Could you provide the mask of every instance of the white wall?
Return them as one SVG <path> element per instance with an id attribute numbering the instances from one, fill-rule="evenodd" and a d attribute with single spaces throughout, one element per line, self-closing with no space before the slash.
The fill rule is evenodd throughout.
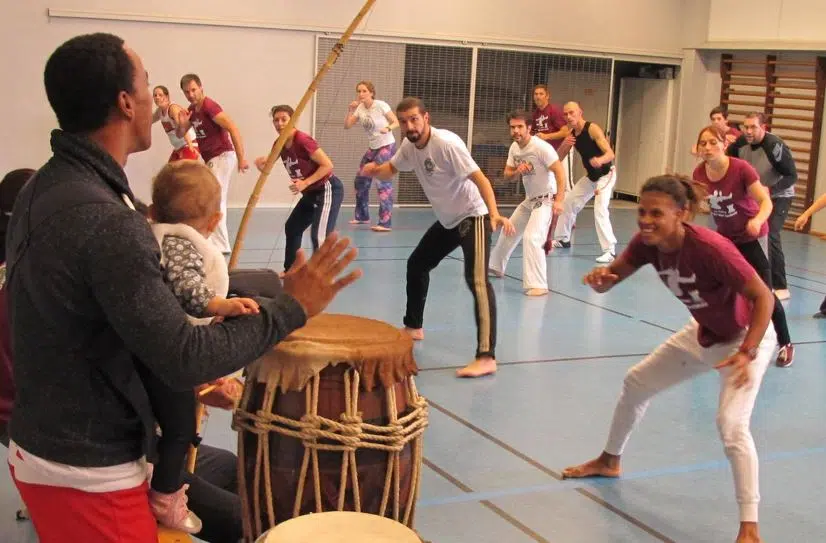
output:
<path id="1" fill-rule="evenodd" d="M 681 0 L 627 0 L 623 1 L 583 0 L 572 2 L 565 0 L 418 0 L 414 2 L 401 0 L 377 0 L 365 23 L 369 31 L 379 33 L 475 40 L 526 41 L 599 51 L 672 55 L 678 52 L 679 46 Z M 244 0 L 233 2 L 214 0 L 144 0 L 139 3 L 123 0 L 54 0 L 50 7 L 81 10 L 94 10 L 206 19 L 216 21 L 246 21 L 252 24 L 263 23 L 285 26 L 324 28 L 341 33 L 363 4 L 365 0 Z"/>
<path id="2" fill-rule="evenodd" d="M 821 0 L 713 0 L 711 7 L 708 31 L 708 40 L 712 42 L 719 41 L 731 41 L 754 42 L 768 40 L 796 42 L 823 42 L 826 38 L 826 3 Z"/>
<path id="3" fill-rule="evenodd" d="M 166 84 L 174 101 L 186 103 L 177 83 L 181 75 L 192 70 L 201 76 L 206 93 L 218 101 L 240 127 L 250 163 L 255 156 L 267 153 L 274 139 L 274 131 L 267 115 L 273 102 L 297 103 L 314 74 L 314 37 L 309 33 L 226 28 L 62 19 L 46 19 L 44 6 L 41 2 L 21 3 L 11 5 L 14 30 L 19 36 L 29 36 L 24 47 L 15 47 L 13 55 L 3 56 L 2 75 L 4 92 L 6 144 L 0 160 L 0 172 L 19 167 L 38 167 L 50 156 L 49 131 L 56 126 L 56 121 L 48 104 L 42 82 L 42 74 L 46 59 L 56 46 L 74 35 L 100 30 L 119 34 L 141 56 L 150 76 L 150 84 Z M 127 165 L 131 185 L 139 198 L 148 200 L 151 177 L 166 160 L 172 149 L 158 122 L 153 129 L 153 145 L 149 151 L 131 156 Z M 274 169 L 261 200 L 263 204 L 293 200 L 286 186 L 283 168 Z M 252 172 L 235 178 L 230 190 L 230 205 L 245 205 L 257 178 Z M 308 113 L 299 124 L 305 129 L 309 128 L 310 118 Z"/>
<path id="4" fill-rule="evenodd" d="M 719 70 L 720 60 L 720 53 L 691 50 L 686 50 L 681 70 L 679 106 L 677 117 L 673 167 L 674 171 L 690 176 L 698 161 L 690 152 L 691 146 L 695 143 L 699 130 L 710 123 L 708 114 L 711 109 L 719 104 L 721 79 Z"/>
<path id="5" fill-rule="evenodd" d="M 325 29 L 339 36 L 363 3 L 359 0 L 246 0 L 235 2 L 212 0 L 145 0 L 139 3 L 125 0 L 51 0 L 0 0 L 0 76 L 3 80 L 4 128 L 4 151 L 0 157 L 0 172 L 23 166 L 38 167 L 49 157 L 48 132 L 57 125 L 43 91 L 42 71 L 49 54 L 64 40 L 81 33 L 108 31 L 122 36 L 142 57 L 150 73 L 151 84 L 166 84 L 176 102 L 185 102 L 176 82 L 184 72 L 196 72 L 202 77 L 206 93 L 220 103 L 240 127 L 249 160 L 268 151 L 275 137 L 267 112 L 276 101 L 296 104 L 315 74 L 315 34 L 306 28 Z M 625 2 L 514 0 L 507 2 L 488 0 L 421 0 L 415 3 L 396 0 L 378 0 L 366 23 L 366 32 L 375 34 L 513 43 L 529 43 L 574 51 L 597 51 L 621 54 L 677 57 L 680 53 L 680 7 L 686 0 L 629 0 Z M 159 125 L 155 125 L 151 150 L 132 157 L 126 169 L 138 197 L 147 198 L 150 179 L 167 157 L 170 147 Z M 282 167 L 274 169 L 259 205 L 291 202 Z M 258 175 L 255 171 L 234 178 L 229 197 L 231 207 L 245 205 Z M 50 8 L 64 14 L 84 12 L 92 18 L 47 17 Z M 299 128 L 310 129 L 310 107 L 299 121 Z M 111 21 L 98 18 L 109 13 Z"/>

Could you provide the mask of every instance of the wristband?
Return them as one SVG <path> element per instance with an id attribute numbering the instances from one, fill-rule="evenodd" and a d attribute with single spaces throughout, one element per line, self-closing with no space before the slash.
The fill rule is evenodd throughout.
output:
<path id="1" fill-rule="evenodd" d="M 752 360 L 756 359 L 758 350 L 758 347 L 747 348 L 743 345 L 741 345 L 738 350 L 738 353 L 742 353 L 745 354 Z"/>

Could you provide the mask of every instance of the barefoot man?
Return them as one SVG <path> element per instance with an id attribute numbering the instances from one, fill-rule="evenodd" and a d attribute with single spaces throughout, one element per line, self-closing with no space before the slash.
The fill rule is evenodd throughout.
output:
<path id="1" fill-rule="evenodd" d="M 509 219 L 499 215 L 491 185 L 471 156 L 465 144 L 455 133 L 430 126 L 428 110 L 420 99 L 410 97 L 399 103 L 396 112 L 405 139 L 392 159 L 384 164 L 367 163 L 363 169 L 365 175 L 389 180 L 400 171 L 414 171 L 438 219 L 427 231 L 409 258 L 407 265 L 407 307 L 404 322 L 406 331 L 416 340 L 424 339 L 423 318 L 429 282 L 429 273 L 458 246 L 463 250 L 465 279 L 473 295 L 478 343 L 474 361 L 456 372 L 459 377 L 477 377 L 495 372 L 496 306 L 493 289 L 487 275 L 492 231 L 502 225 L 504 234 L 511 235 L 515 230 Z"/>

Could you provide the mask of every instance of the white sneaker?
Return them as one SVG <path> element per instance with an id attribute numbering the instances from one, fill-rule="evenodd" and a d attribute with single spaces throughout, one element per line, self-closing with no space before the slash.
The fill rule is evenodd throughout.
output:
<path id="1" fill-rule="evenodd" d="M 609 250 L 610 251 L 605 251 L 602 255 L 596 258 L 596 262 L 599 263 L 605 264 L 610 263 L 615 259 L 615 255 Z"/>

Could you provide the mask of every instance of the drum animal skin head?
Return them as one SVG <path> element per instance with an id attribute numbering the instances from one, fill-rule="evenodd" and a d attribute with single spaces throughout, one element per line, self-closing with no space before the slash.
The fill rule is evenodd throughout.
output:
<path id="1" fill-rule="evenodd" d="M 316 514 L 309 514 L 289 520 L 273 528 L 257 539 L 256 543 L 346 543 L 360 542 L 381 543 L 423 543 L 415 532 L 398 522 L 372 514 L 336 511 Z"/>
<path id="2" fill-rule="evenodd" d="M 351 315 L 322 313 L 310 319 L 304 327 L 298 329 L 281 341 L 270 351 L 247 367 L 247 379 L 276 386 L 285 392 L 290 390 L 299 391 L 305 387 L 308 381 L 330 365 L 343 364 L 356 368 L 360 375 L 361 385 L 367 392 L 378 386 L 389 388 L 410 376 L 418 373 L 413 351 L 413 342 L 409 335 L 400 329 L 382 321 Z"/>

